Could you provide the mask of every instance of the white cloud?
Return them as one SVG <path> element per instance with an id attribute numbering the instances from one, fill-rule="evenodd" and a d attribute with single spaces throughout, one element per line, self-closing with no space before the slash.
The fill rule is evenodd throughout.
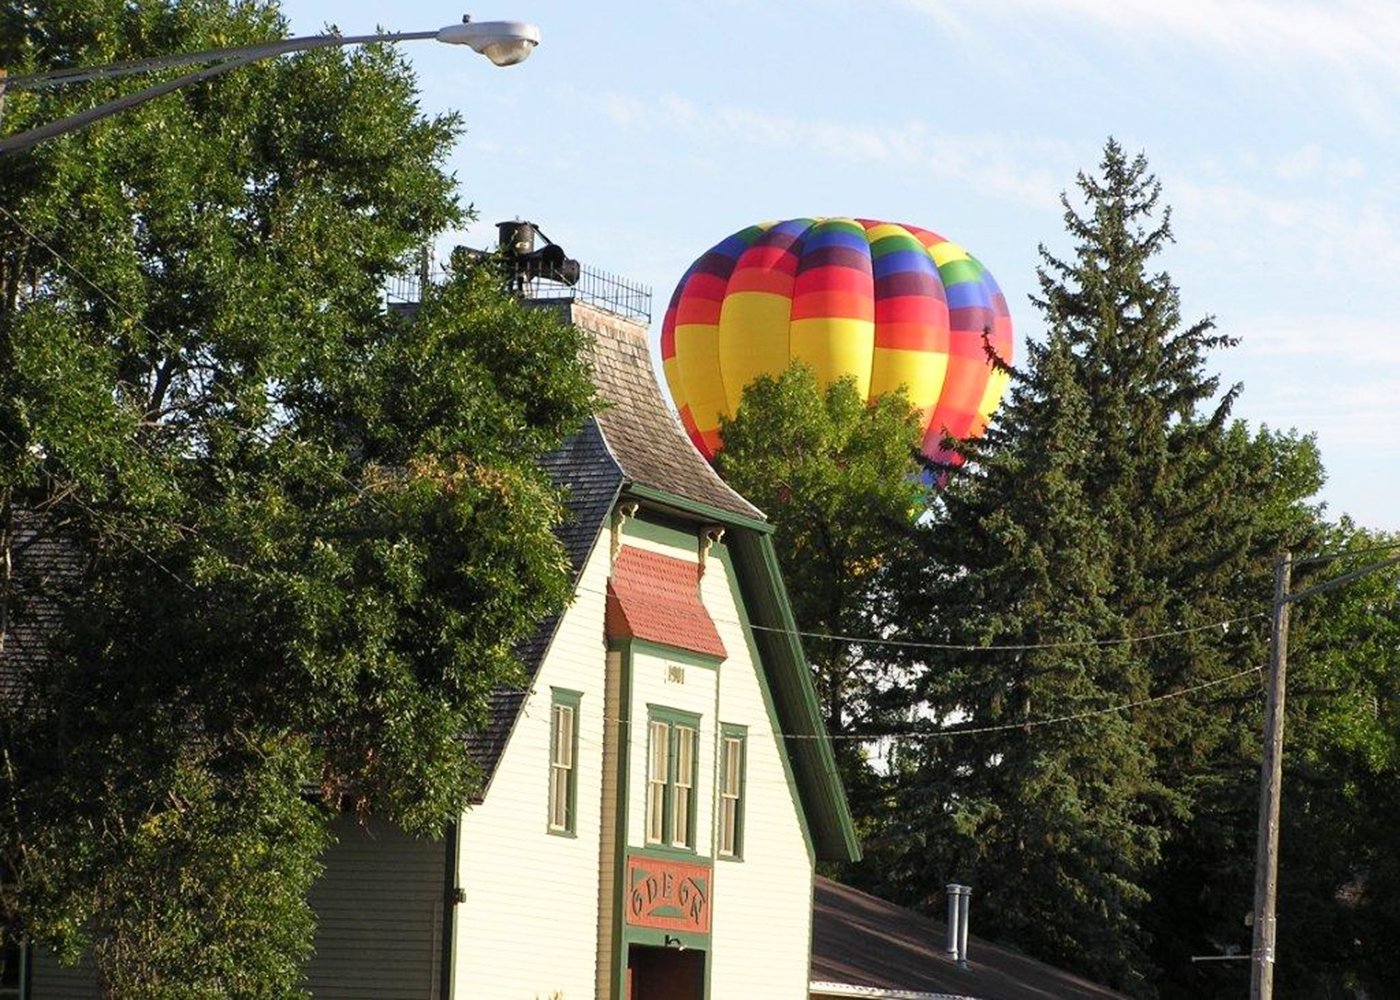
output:
<path id="1" fill-rule="evenodd" d="M 1230 334 L 1241 336 L 1240 353 L 1266 359 L 1317 359 L 1376 375 L 1379 369 L 1394 368 L 1397 386 L 1374 381 L 1357 382 L 1358 389 L 1375 390 L 1368 402 L 1383 403 L 1393 409 L 1400 398 L 1400 318 L 1373 318 L 1355 315 L 1320 313 L 1316 315 L 1253 316 L 1229 326 Z"/>
<path id="2" fill-rule="evenodd" d="M 830 161 L 884 167 L 932 178 L 976 181 L 978 191 L 1041 210 L 1057 210 L 1059 193 L 1080 165 L 1096 158 L 1096 146 L 1047 138 L 998 133 L 955 134 L 919 119 L 876 126 L 844 120 L 782 115 L 751 107 L 707 106 L 674 94 L 663 94 L 645 101 L 608 93 L 595 98 L 602 115 L 619 128 L 633 131 L 679 133 L 708 148 L 790 151 L 793 155 L 814 156 Z"/>
<path id="3" fill-rule="evenodd" d="M 1108 37 L 1116 48 L 1145 57 L 1155 52 L 1171 67 L 1180 63 L 1173 44 L 1191 46 L 1220 60 L 1225 71 L 1243 74 L 1273 73 L 1273 87 L 1290 87 L 1298 94 L 1326 93 L 1329 101 L 1340 97 L 1362 121 L 1378 132 L 1394 131 L 1394 91 L 1400 80 L 1400 5 L 1390 0 L 1122 0 L 1003 0 L 999 3 L 967 5 L 943 0 L 894 0 L 899 5 L 926 15 L 951 37 L 970 39 L 986 36 L 986 18 L 997 18 L 1003 32 L 1017 35 L 1020 47 L 1038 46 L 1043 54 L 1062 52 L 1066 34 L 1093 30 Z"/>
<path id="4" fill-rule="evenodd" d="M 1400 41 L 1400 8 L 1388 0 L 1333 0 L 1327 3 L 1272 0 L 1116 0 L 1003 0 L 995 9 L 1016 19 L 1038 14 L 1079 25 L 1096 25 L 1129 40 L 1169 35 L 1232 55 L 1283 63 L 1298 56 L 1320 59 L 1340 68 L 1362 65 L 1394 73 L 1393 54 Z M 903 5 L 920 11 L 948 25 L 958 25 L 964 18 L 959 6 L 942 0 L 900 0 Z"/>

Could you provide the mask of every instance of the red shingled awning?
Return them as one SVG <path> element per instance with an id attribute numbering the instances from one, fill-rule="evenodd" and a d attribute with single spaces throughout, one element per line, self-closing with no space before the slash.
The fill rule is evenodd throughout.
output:
<path id="1" fill-rule="evenodd" d="M 726 652 L 714 623 L 699 597 L 699 568 L 698 563 L 624 545 L 618 555 L 608 587 L 606 626 L 609 638 L 636 638 L 724 659 Z"/>

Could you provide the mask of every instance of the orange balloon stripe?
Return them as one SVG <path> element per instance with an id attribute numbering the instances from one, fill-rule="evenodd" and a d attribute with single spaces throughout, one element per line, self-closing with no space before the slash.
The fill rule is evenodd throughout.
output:
<path id="1" fill-rule="evenodd" d="M 948 354 L 948 338 L 946 330 L 931 322 L 893 321 L 880 322 L 878 315 L 875 330 L 875 348 L 936 353 L 945 358 Z"/>
<path id="2" fill-rule="evenodd" d="M 791 297 L 793 288 L 794 278 L 793 273 L 756 266 L 748 266 L 742 260 L 728 284 L 727 291 L 729 295 L 745 292 L 762 292 Z"/>
<path id="3" fill-rule="evenodd" d="M 869 290 L 861 291 L 830 287 L 826 287 L 801 294 L 794 295 L 791 313 L 793 321 L 826 318 L 860 319 L 873 323 L 875 318 L 874 299 Z"/>

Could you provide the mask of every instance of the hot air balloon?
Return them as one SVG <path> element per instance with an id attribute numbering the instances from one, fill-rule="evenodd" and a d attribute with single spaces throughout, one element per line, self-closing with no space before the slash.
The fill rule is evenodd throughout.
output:
<path id="1" fill-rule="evenodd" d="M 804 218 L 749 226 L 719 243 L 694 262 L 679 282 L 664 317 L 661 345 L 665 377 L 683 423 L 695 446 L 710 460 L 720 449 L 719 418 L 735 415 L 744 389 L 761 374 L 777 375 L 798 358 L 810 365 L 823 386 L 850 375 L 867 400 L 904 386 L 912 403 L 923 412 L 923 452 L 936 462 L 956 466 L 962 458 L 944 445 L 944 437 L 967 438 L 981 434 L 1007 383 L 1007 375 L 990 361 L 986 346 L 1008 364 L 1012 356 L 1012 326 L 1005 299 L 990 273 L 958 244 L 916 226 L 850 218 Z"/>

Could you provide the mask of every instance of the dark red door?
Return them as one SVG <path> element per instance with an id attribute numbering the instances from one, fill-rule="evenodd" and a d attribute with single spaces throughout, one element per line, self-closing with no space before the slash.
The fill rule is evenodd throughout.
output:
<path id="1" fill-rule="evenodd" d="M 634 945 L 629 948 L 628 961 L 628 1000 L 704 1000 L 704 986 L 705 953 L 701 951 L 651 947 Z"/>

